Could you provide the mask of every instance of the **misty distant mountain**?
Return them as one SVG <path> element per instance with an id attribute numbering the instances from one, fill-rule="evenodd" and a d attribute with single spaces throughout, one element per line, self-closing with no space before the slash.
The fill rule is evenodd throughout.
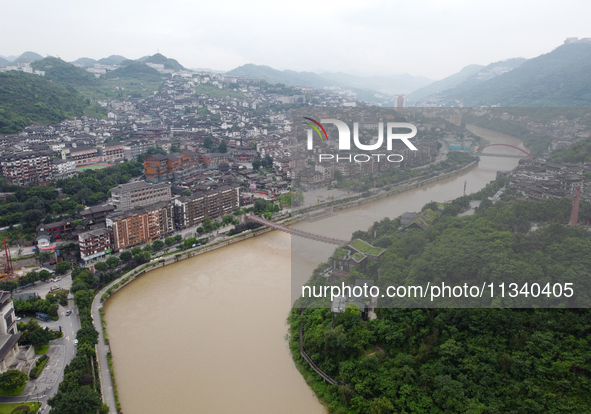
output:
<path id="1" fill-rule="evenodd" d="M 479 72 L 485 66 L 481 65 L 473 64 L 463 68 L 459 72 L 445 78 L 431 83 L 410 93 L 406 98 L 408 102 L 417 102 L 426 97 L 443 91 L 451 88 L 461 83 L 473 75 Z"/>
<path id="2" fill-rule="evenodd" d="M 293 86 L 298 86 L 309 87 L 319 89 L 335 87 L 344 90 L 350 90 L 356 94 L 356 98 L 370 102 L 379 103 L 387 103 L 387 97 L 381 96 L 378 91 L 366 89 L 357 88 L 327 79 L 313 72 L 299 72 L 288 70 L 280 71 L 267 66 L 261 65 L 247 64 L 226 72 L 226 74 L 264 80 L 269 83 L 274 84 L 278 83 Z"/>
<path id="3" fill-rule="evenodd" d="M 48 57 L 31 63 L 32 69 L 45 71 L 45 77 L 48 79 L 66 86 L 76 87 L 81 86 L 92 86 L 98 84 L 98 80 L 94 75 L 79 67 L 55 57 Z"/>
<path id="4" fill-rule="evenodd" d="M 69 63 L 80 65 L 84 67 L 93 67 L 95 63 L 99 62 L 98 61 L 94 59 L 85 57 L 83 57 Z"/>
<path id="5" fill-rule="evenodd" d="M 11 55 L 9 56 L 0 55 L 0 58 L 2 58 L 10 62 L 13 62 L 18 56 Z"/>
<path id="6" fill-rule="evenodd" d="M 288 70 L 281 71 L 270 67 L 262 65 L 246 64 L 225 73 L 231 75 L 264 80 L 269 83 L 274 84 L 279 83 L 294 86 L 300 86 L 316 88 L 318 89 L 334 87 L 355 92 L 358 99 L 373 102 L 384 103 L 393 98 L 389 92 L 370 88 L 370 84 L 376 86 L 386 89 L 388 86 L 388 79 L 396 81 L 398 86 L 394 85 L 401 90 L 412 90 L 413 84 L 420 83 L 424 84 L 430 80 L 420 77 L 413 77 L 409 75 L 401 75 L 389 77 L 372 77 L 364 78 L 343 73 L 338 73 L 324 74 L 320 75 L 312 72 L 299 72 Z M 403 79 L 409 80 L 409 85 L 403 86 Z"/>
<path id="7" fill-rule="evenodd" d="M 443 92 L 446 97 L 457 100 L 465 106 L 547 106 L 551 107 L 570 106 L 591 106 L 591 42 L 581 42 L 565 44 L 548 53 L 526 61 L 518 67 L 512 70 L 468 88 L 456 88 Z"/>
<path id="8" fill-rule="evenodd" d="M 363 89 L 373 91 L 377 91 L 388 94 L 403 93 L 407 93 L 433 82 L 428 78 L 406 74 L 401 75 L 381 76 L 362 77 L 340 72 L 336 73 L 327 73 L 317 74 L 313 72 L 299 72 L 288 70 L 281 71 L 270 67 L 262 65 L 246 64 L 225 73 L 230 75 L 241 76 L 258 79 L 262 79 L 270 83 L 281 83 L 289 85 L 305 86 L 317 88 L 330 87 L 340 87 L 346 89 Z"/>
<path id="9" fill-rule="evenodd" d="M 6 59 L 2 57 L 0 57 L 0 66 L 6 66 L 10 64 L 10 63 L 11 62 Z"/>
<path id="10" fill-rule="evenodd" d="M 110 57 L 104 58 L 98 60 L 98 63 L 106 65 L 117 65 L 124 61 L 128 60 L 128 59 L 122 56 L 118 55 L 111 55 Z"/>
<path id="11" fill-rule="evenodd" d="M 362 77 L 340 72 L 337 73 L 324 73 L 318 74 L 323 78 L 356 88 L 369 89 L 376 90 L 380 92 L 393 95 L 396 94 L 406 94 L 430 84 L 434 81 L 422 76 L 415 76 L 408 74 L 381 76 L 376 76 Z"/>
<path id="12" fill-rule="evenodd" d="M 313 72 L 299 72 L 288 70 L 282 71 L 263 65 L 245 64 L 225 73 L 231 75 L 255 79 L 261 79 L 272 84 L 280 83 L 295 86 L 303 86 L 316 88 L 320 88 L 333 86 L 337 86 L 337 82 L 326 79 Z"/>
<path id="13" fill-rule="evenodd" d="M 30 63 L 39 60 L 43 59 L 43 56 L 40 55 L 34 52 L 28 51 L 19 56 L 18 58 L 13 61 L 13 63 Z"/>

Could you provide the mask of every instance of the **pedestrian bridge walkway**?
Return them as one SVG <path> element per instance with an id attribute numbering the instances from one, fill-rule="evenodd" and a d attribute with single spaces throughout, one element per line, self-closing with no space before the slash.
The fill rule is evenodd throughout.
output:
<path id="1" fill-rule="evenodd" d="M 247 219 L 278 230 L 297 236 L 306 238 L 322 242 L 336 245 L 340 246 L 349 243 L 349 240 L 341 240 L 323 236 L 291 228 L 278 223 L 276 223 L 254 215 L 248 215 Z"/>

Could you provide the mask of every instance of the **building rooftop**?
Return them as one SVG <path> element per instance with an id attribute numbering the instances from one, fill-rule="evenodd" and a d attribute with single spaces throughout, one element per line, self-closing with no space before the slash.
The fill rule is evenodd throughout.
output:
<path id="1" fill-rule="evenodd" d="M 386 250 L 380 247 L 376 247 L 360 239 L 356 239 L 348 245 L 357 251 L 367 255 L 378 256 L 382 254 Z"/>

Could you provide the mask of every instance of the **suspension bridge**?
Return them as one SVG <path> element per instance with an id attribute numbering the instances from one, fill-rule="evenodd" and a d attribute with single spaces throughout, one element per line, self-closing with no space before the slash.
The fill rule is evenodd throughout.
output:
<path id="1" fill-rule="evenodd" d="M 346 244 L 350 242 L 350 240 L 342 240 L 323 236 L 299 230 L 288 227 L 281 224 L 270 221 L 254 215 L 250 215 L 246 217 L 249 220 L 275 229 L 281 231 L 297 236 L 313 240 L 336 245 L 340 246 Z"/>

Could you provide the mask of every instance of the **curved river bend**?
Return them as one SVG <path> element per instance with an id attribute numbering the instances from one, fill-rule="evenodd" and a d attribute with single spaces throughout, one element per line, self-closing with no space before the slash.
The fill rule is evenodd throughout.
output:
<path id="1" fill-rule="evenodd" d="M 105 312 L 119 396 L 125 414 L 159 414 L 169 412 L 203 413 L 318 414 L 326 412 L 294 366 L 285 338 L 287 330 L 286 319 L 291 306 L 290 297 L 291 247 L 290 236 L 276 231 L 150 272 L 124 288 L 106 302 Z M 347 239 L 355 230 L 366 229 L 379 217 L 395 217 L 407 211 L 417 211 L 427 202 L 449 200 L 462 195 L 465 180 L 468 193 L 478 191 L 494 178 L 498 170 L 508 171 L 517 165 L 517 158 L 482 157 L 478 166 L 463 174 L 360 207 L 339 212 L 334 216 L 313 223 L 301 222 L 296 227 L 318 233 L 330 228 L 332 234 Z M 308 241 L 303 249 L 298 246 L 296 260 L 301 260 L 309 269 L 308 274 L 334 251 L 334 246 Z M 518 139 L 480 128 L 470 127 L 472 131 L 494 143 L 507 143 L 525 148 Z M 499 147 L 484 149 L 496 153 L 512 150 Z"/>

